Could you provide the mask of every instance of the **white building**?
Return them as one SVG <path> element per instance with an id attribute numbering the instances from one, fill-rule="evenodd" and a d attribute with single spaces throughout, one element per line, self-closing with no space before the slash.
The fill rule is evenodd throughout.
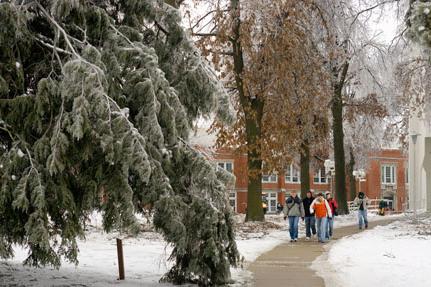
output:
<path id="1" fill-rule="evenodd" d="M 412 210 L 425 211 L 431 212 L 431 101 L 427 100 L 423 108 L 422 112 L 419 112 L 409 120 L 409 200 L 409 209 Z"/>

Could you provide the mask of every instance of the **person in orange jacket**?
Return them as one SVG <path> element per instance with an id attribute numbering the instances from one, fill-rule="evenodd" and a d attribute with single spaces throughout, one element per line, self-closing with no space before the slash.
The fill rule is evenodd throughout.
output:
<path id="1" fill-rule="evenodd" d="M 310 213 L 314 213 L 316 218 L 316 220 L 318 240 L 320 243 L 325 243 L 327 239 L 326 238 L 327 219 L 332 217 L 332 212 L 330 207 L 326 199 L 324 198 L 323 193 L 319 193 L 317 197 L 312 203 L 310 207 Z"/>

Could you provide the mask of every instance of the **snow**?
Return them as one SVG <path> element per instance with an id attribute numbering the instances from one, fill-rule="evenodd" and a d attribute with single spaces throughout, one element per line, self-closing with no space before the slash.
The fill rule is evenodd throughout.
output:
<path id="1" fill-rule="evenodd" d="M 201 117 L 194 122 L 194 133 L 190 136 L 190 140 L 189 141 L 191 145 L 196 145 L 208 148 L 210 148 L 214 146 L 216 142 L 217 136 L 215 133 L 211 133 L 208 131 L 210 128 L 213 121 L 213 119 L 208 119 Z"/>
<path id="2" fill-rule="evenodd" d="M 284 220 L 282 214 L 279 215 L 266 215 L 265 219 L 267 223 L 273 224 L 274 228 L 269 228 L 263 231 L 256 226 L 260 223 L 252 223 L 254 231 L 245 233 L 240 231 L 248 224 L 246 223 L 242 223 L 241 226 L 237 227 L 237 245 L 240 252 L 247 262 L 251 262 L 253 261 L 262 254 L 272 249 L 276 246 L 289 240 L 290 240 L 287 221 Z M 357 212 L 353 212 L 348 215 L 336 216 L 334 222 L 334 228 L 338 228 L 357 224 Z M 305 237 L 305 223 L 300 219 L 299 226 L 299 238 Z M 368 219 L 370 222 L 380 220 L 382 219 L 382 217 L 372 213 L 368 213 Z M 237 215 L 236 218 L 237 222 L 244 222 L 244 215 Z M 391 216 L 386 216 L 385 218 L 399 217 L 404 215 L 393 215 Z"/>
<path id="3" fill-rule="evenodd" d="M 39 287 L 52 286 L 55 282 L 55 286 L 92 286 L 96 287 L 111 286 L 172 286 L 168 284 L 159 284 L 158 281 L 171 265 L 166 263 L 171 250 L 157 233 L 149 232 L 144 232 L 135 238 L 126 238 L 118 233 L 108 234 L 104 233 L 101 228 L 102 221 L 100 216 L 96 214 L 92 216 L 91 225 L 84 241 L 78 241 L 79 250 L 79 266 L 64 262 L 58 271 L 51 267 L 46 267 L 38 269 L 21 265 L 23 260 L 27 257 L 27 250 L 15 245 L 15 257 L 10 260 L 0 262 L 0 286 L 14 283 L 18 286 L 35 286 Z M 117 281 L 118 271 L 116 248 L 116 237 L 123 238 L 123 246 L 125 265 L 126 281 Z"/>
<path id="4" fill-rule="evenodd" d="M 71 264 L 66 263 L 58 270 L 48 267 L 38 269 L 22 266 L 21 263 L 27 255 L 25 250 L 17 247 L 15 248 L 16 256 L 12 261 L 3 262 L 0 266 L 0 275 L 6 270 L 13 270 L 13 281 L 10 282 L 8 277 L 0 276 L 0 287 L 12 282 L 20 286 L 49 286 L 54 282 L 59 285 L 64 284 L 82 284 L 82 286 L 110 286 L 114 285 L 131 286 L 163 286 L 158 284 L 158 280 L 168 269 L 165 263 L 170 250 L 161 242 L 148 240 L 125 240 L 123 246 L 126 265 L 125 269 L 126 273 L 126 281 L 120 283 L 116 280 L 118 272 L 115 241 L 99 234 L 93 234 L 92 238 L 85 242 L 79 242 L 80 252 L 79 258 L 80 262 L 77 267 Z"/>
<path id="5" fill-rule="evenodd" d="M 167 260 L 172 250 L 166 243 L 159 234 L 151 231 L 143 232 L 136 238 L 129 238 L 117 233 L 107 234 L 102 231 L 102 219 L 100 214 L 92 214 L 85 241 L 78 241 L 79 250 L 79 266 L 64 262 L 58 271 L 51 267 L 46 267 L 38 269 L 21 265 L 23 261 L 27 256 L 27 249 L 18 246 L 14 246 L 15 258 L 8 260 L 0 261 L 0 286 L 11 284 L 40 287 L 45 286 L 89 286 L 99 287 L 106 286 L 173 286 L 169 284 L 161 284 L 157 281 L 167 272 L 171 265 Z M 242 226 L 246 226 L 238 234 L 238 248 L 245 261 L 244 268 L 250 262 L 254 261 L 261 254 L 272 249 L 277 245 L 288 239 L 287 227 L 281 215 L 267 216 L 267 223 L 243 223 L 244 215 L 237 215 L 236 220 Z M 116 253 L 116 237 L 123 238 L 126 280 L 121 282 L 117 280 L 118 269 Z M 234 286 L 243 286 L 250 282 L 252 274 L 248 270 L 239 268 L 232 268 L 232 276 L 236 282 Z"/>
<path id="6" fill-rule="evenodd" d="M 214 146 L 216 142 L 216 134 L 212 133 L 213 134 L 208 133 L 207 129 L 203 128 L 197 128 L 197 129 L 194 133 L 190 138 L 190 144 L 192 145 L 196 145 L 209 148 Z"/>
<path id="7" fill-rule="evenodd" d="M 129 116 L 129 112 L 130 114 L 129 108 L 126 107 L 126 108 L 121 109 L 120 112 L 125 118 L 128 118 Z"/>
<path id="8" fill-rule="evenodd" d="M 79 266 L 64 262 L 59 270 L 50 267 L 46 267 L 38 269 L 21 265 L 22 261 L 27 257 L 27 250 L 21 247 L 15 246 L 15 258 L 8 260 L 0 261 L 0 286 L 15 284 L 19 286 L 33 286 L 37 287 L 48 286 L 90 286 L 98 287 L 107 286 L 173 286 L 169 284 L 161 284 L 157 281 L 167 272 L 171 265 L 168 258 L 172 250 L 166 243 L 160 235 L 150 230 L 145 229 L 134 239 L 118 233 L 107 234 L 102 231 L 102 219 L 100 214 L 94 213 L 90 218 L 85 241 L 78 241 L 79 250 Z M 231 269 L 233 278 L 235 282 L 234 286 L 245 286 L 252 280 L 252 273 L 246 269 L 249 263 L 253 261 L 262 254 L 272 249 L 276 246 L 289 240 L 288 227 L 282 215 L 266 215 L 266 222 L 250 222 L 244 223 L 244 215 L 235 215 L 237 231 L 237 244 L 239 252 L 244 258 L 244 268 Z M 116 237 L 123 239 L 126 281 L 117 281 L 118 271 L 116 248 Z M 356 215 L 347 216 L 339 216 L 335 221 L 335 227 L 356 224 Z M 304 223 L 300 221 L 300 236 L 303 237 L 305 233 Z M 146 218 L 139 218 L 141 223 L 145 224 Z M 378 216 L 370 216 L 370 220 L 378 219 Z"/>
<path id="9" fill-rule="evenodd" d="M 255 261 L 260 255 L 271 250 L 278 245 L 286 242 L 290 240 L 287 222 L 283 219 L 283 215 L 266 215 L 265 219 L 267 223 L 271 224 L 276 228 L 270 229 L 262 229 L 259 223 L 243 223 L 239 226 L 237 226 L 237 245 L 238 249 L 245 260 L 246 265 L 251 262 Z M 334 229 L 357 224 L 357 212 L 352 212 L 350 215 L 336 216 L 334 222 Z M 246 270 L 236 270 L 232 273 L 235 281 L 239 284 L 244 284 L 236 286 L 243 286 L 252 275 Z M 301 238 L 305 237 L 305 223 L 300 219 L 299 226 L 299 237 Z M 368 218 L 369 222 L 380 220 L 383 218 L 369 211 Z M 244 221 L 244 215 L 237 215 L 236 218 L 237 223 Z M 253 232 L 242 232 L 249 225 L 251 225 Z M 395 218 L 405 216 L 403 215 L 389 215 L 384 218 Z"/>
<path id="10" fill-rule="evenodd" d="M 24 155 L 23 151 L 20 149 L 18 149 L 17 153 L 18 157 L 22 158 Z"/>
<path id="11" fill-rule="evenodd" d="M 313 264 L 312 268 L 316 270 L 319 276 L 324 278 L 326 286 L 337 287 L 381 286 L 390 287 L 413 286 L 429 286 L 430 282 L 429 275 L 431 268 L 431 234 L 430 230 L 431 218 L 426 218 L 417 223 L 404 220 L 396 222 L 386 226 L 379 226 L 373 229 L 341 239 L 332 245 L 328 245 L 329 252 L 319 257 Z"/>
<path id="12" fill-rule="evenodd" d="M 358 219 L 358 211 L 354 211 L 347 215 L 337 216 L 336 215 L 334 222 L 334 228 L 338 228 L 352 225 L 357 224 Z M 393 218 L 402 217 L 405 215 L 403 214 L 399 214 L 387 215 L 383 218 L 375 213 L 377 212 L 368 211 L 367 218 L 369 222 L 377 221 L 386 218 Z"/>

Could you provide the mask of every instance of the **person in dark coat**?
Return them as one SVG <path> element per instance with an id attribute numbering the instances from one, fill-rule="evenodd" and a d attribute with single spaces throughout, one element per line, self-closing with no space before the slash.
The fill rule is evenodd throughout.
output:
<path id="1" fill-rule="evenodd" d="M 364 224 L 366 230 L 367 227 L 368 229 L 368 224 L 367 213 L 369 202 L 368 198 L 363 192 L 359 192 L 358 196 L 354 199 L 354 204 L 358 206 L 358 217 L 359 229 L 362 230 Z"/>
<path id="2" fill-rule="evenodd" d="M 316 234 L 315 218 L 314 213 L 310 213 L 310 208 L 311 204 L 315 198 L 314 198 L 312 193 L 313 192 L 309 191 L 306 193 L 306 197 L 303 201 L 303 203 L 305 214 L 306 235 L 306 240 L 310 240 L 312 234 L 314 237 Z"/>
<path id="3" fill-rule="evenodd" d="M 332 214 L 333 216 L 327 220 L 327 234 L 326 232 L 327 239 L 330 239 L 332 237 L 333 233 L 333 229 L 334 219 L 337 214 L 338 214 L 337 209 L 338 209 L 338 205 L 337 201 L 333 198 L 330 192 L 327 192 L 326 194 L 326 198 L 331 209 Z"/>
<path id="4" fill-rule="evenodd" d="M 385 209 L 387 208 L 387 204 L 386 201 L 382 200 L 379 203 L 379 215 L 384 216 L 385 214 Z"/>

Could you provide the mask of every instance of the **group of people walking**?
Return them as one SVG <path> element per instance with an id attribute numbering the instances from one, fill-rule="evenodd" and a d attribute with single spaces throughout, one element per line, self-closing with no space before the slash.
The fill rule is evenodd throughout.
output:
<path id="1" fill-rule="evenodd" d="M 305 198 L 302 201 L 294 190 L 286 200 L 286 203 L 283 208 L 284 218 L 288 219 L 291 242 L 296 242 L 298 239 L 299 222 L 300 218 L 305 221 L 306 233 L 306 240 L 309 240 L 317 235 L 318 242 L 324 243 L 331 239 L 333 235 L 334 217 L 338 215 L 338 202 L 332 197 L 330 192 L 325 193 L 327 194 L 319 193 L 315 199 L 312 192 L 308 191 Z M 359 229 L 366 228 L 368 227 L 367 213 L 367 204 L 368 200 L 364 193 L 360 192 L 353 202 L 358 206 L 358 211 Z"/>
<path id="2" fill-rule="evenodd" d="M 312 192 L 308 191 L 304 200 L 301 200 L 298 196 L 296 192 L 292 192 L 286 201 L 283 212 L 289 223 L 289 229 L 291 240 L 292 242 L 296 242 L 298 238 L 298 227 L 300 218 L 305 221 L 306 229 L 306 240 L 310 240 L 312 236 L 316 236 L 317 235 L 318 241 L 324 243 L 332 237 L 333 231 L 333 216 L 336 215 L 338 206 L 337 202 L 332 198 L 330 193 L 326 193 L 326 199 L 323 193 L 319 193 L 316 198 L 314 198 Z"/>

